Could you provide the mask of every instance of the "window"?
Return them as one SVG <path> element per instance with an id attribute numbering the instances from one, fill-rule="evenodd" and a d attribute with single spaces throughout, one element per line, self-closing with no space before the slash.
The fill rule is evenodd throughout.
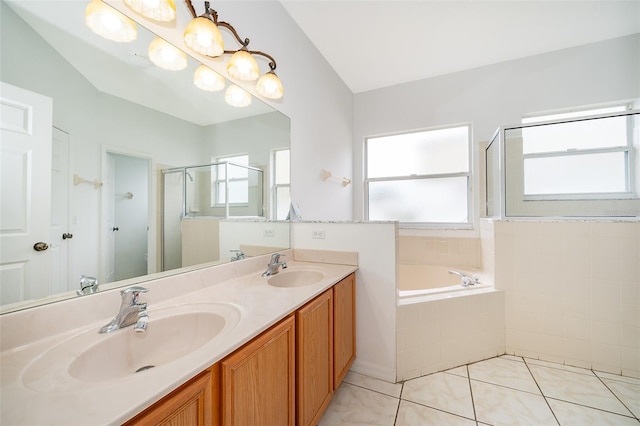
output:
<path id="1" fill-rule="evenodd" d="M 455 126 L 388 136 L 367 138 L 366 143 L 366 171 L 365 188 L 368 220 L 396 220 L 405 225 L 413 226 L 421 224 L 469 224 L 471 199 L 470 182 L 470 125 Z"/>
<path id="2" fill-rule="evenodd" d="M 274 216 L 276 220 L 285 220 L 288 215 L 291 202 L 290 191 L 290 149 L 279 150 L 273 151 L 273 158 L 274 206 L 275 214 Z"/>
<path id="3" fill-rule="evenodd" d="M 213 193 L 211 199 L 215 201 L 216 206 L 221 206 L 226 204 L 227 188 L 229 196 L 229 204 L 234 205 L 247 205 L 249 201 L 249 170 L 244 166 L 248 166 L 249 159 L 249 155 L 238 155 L 240 156 L 223 157 L 213 160 L 214 163 L 223 163 L 212 166 Z M 228 186 L 226 188 L 227 178 L 228 174 Z"/>
<path id="4" fill-rule="evenodd" d="M 630 192 L 629 163 L 631 159 L 632 139 L 628 131 L 630 118 L 623 116 L 604 118 L 522 128 L 523 188 L 525 200 L 546 199 L 564 199 L 609 198 Z M 626 111 L 625 105 L 606 108 L 593 109 L 567 113 L 526 117 L 522 121 L 526 124 L 544 121 L 570 119 L 592 115 L 607 114 Z"/>

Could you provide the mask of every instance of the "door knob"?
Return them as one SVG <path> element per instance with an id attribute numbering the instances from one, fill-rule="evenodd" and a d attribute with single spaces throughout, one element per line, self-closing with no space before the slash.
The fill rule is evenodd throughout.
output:
<path id="1" fill-rule="evenodd" d="M 35 251 L 44 251 L 48 249 L 49 247 L 47 243 L 41 242 L 36 242 L 33 247 Z"/>
<path id="2" fill-rule="evenodd" d="M 73 238 L 73 234 L 69 233 L 63 233 L 62 236 L 63 240 L 69 239 Z"/>
<path id="3" fill-rule="evenodd" d="M 119 227 L 114 227 L 113 226 L 112 231 L 116 232 L 114 231 L 119 231 Z"/>

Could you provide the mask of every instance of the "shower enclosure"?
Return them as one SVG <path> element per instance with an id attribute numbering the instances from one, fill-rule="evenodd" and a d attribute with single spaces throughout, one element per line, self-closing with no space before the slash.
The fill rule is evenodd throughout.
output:
<path id="1" fill-rule="evenodd" d="M 264 218 L 264 199 L 263 170 L 230 162 L 221 162 L 209 164 L 168 169 L 162 171 L 163 178 L 162 209 L 162 271 L 202 262 L 219 260 L 219 250 L 210 248 L 215 246 L 216 230 L 220 220 L 234 218 Z M 185 233 L 206 239 L 207 250 L 197 247 L 197 238 L 190 238 L 193 242 L 194 247 L 184 247 Z"/>
<path id="2" fill-rule="evenodd" d="M 625 110 L 619 112 L 510 126 L 498 128 L 485 151 L 486 177 L 486 216 L 495 218 L 528 217 L 566 218 L 611 217 L 637 220 L 640 216 L 640 172 L 638 168 L 640 161 L 640 110 Z"/>

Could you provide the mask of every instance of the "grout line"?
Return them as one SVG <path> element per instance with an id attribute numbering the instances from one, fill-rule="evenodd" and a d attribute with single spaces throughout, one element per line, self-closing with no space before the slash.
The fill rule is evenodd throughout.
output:
<path id="1" fill-rule="evenodd" d="M 474 402 L 473 392 L 471 384 L 471 379 L 468 364 L 465 367 L 467 371 L 467 376 L 472 405 L 474 419 L 477 425 L 478 419 L 477 414 L 475 406 L 475 400 Z"/>
<path id="2" fill-rule="evenodd" d="M 582 407 L 589 408 L 594 410 L 612 414 L 631 419 L 638 420 L 633 414 L 627 415 L 612 411 L 603 409 L 596 407 L 579 403 L 558 398 L 551 397 L 547 397 L 550 399 L 567 403 Z"/>
<path id="3" fill-rule="evenodd" d="M 524 363 L 531 376 L 534 381 L 534 382 L 540 391 L 540 393 L 557 423 L 560 425 L 560 423 L 555 413 L 550 405 L 548 400 L 534 376 L 531 370 L 529 365 L 523 357 L 523 359 Z"/>
<path id="4" fill-rule="evenodd" d="M 602 378 L 595 373 L 595 371 L 591 370 L 598 379 L 615 398 L 628 410 L 632 417 L 638 420 L 640 420 L 632 410 L 626 405 L 624 401 L 622 401 L 614 391 L 604 382 Z M 621 413 L 617 413 L 615 414 L 619 414 Z M 626 382 L 621 382 L 624 383 Z M 602 410 L 605 411 L 607 410 Z"/>
<path id="5" fill-rule="evenodd" d="M 400 397 L 396 397 L 383 392 L 360 385 L 344 381 L 343 383 L 366 390 L 383 395 L 390 398 L 397 399 L 401 399 Z M 342 386 L 342 385 L 343 384 L 339 385 Z"/>
<path id="6" fill-rule="evenodd" d="M 441 409 L 432 406 L 426 405 L 423 403 L 407 399 L 402 398 L 401 400 L 404 401 L 427 408 L 444 413 L 463 419 L 477 422 L 477 420 L 473 419 L 451 412 Z"/>
<path id="7" fill-rule="evenodd" d="M 398 399 L 398 403 L 395 416 L 393 425 L 395 426 L 397 422 L 399 413 L 400 407 L 402 400 L 402 393 L 404 389 L 404 386 L 405 382 L 403 381 L 401 385 L 400 396 Z"/>

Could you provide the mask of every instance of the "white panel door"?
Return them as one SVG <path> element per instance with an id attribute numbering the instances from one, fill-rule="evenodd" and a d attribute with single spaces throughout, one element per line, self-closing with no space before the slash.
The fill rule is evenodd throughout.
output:
<path id="1" fill-rule="evenodd" d="M 51 188 L 52 99 L 5 83 L 0 82 L 0 301 L 3 305 L 47 296 L 49 291 L 51 264 L 48 247 L 50 234 Z M 42 251 L 36 251 L 36 242 Z"/>

